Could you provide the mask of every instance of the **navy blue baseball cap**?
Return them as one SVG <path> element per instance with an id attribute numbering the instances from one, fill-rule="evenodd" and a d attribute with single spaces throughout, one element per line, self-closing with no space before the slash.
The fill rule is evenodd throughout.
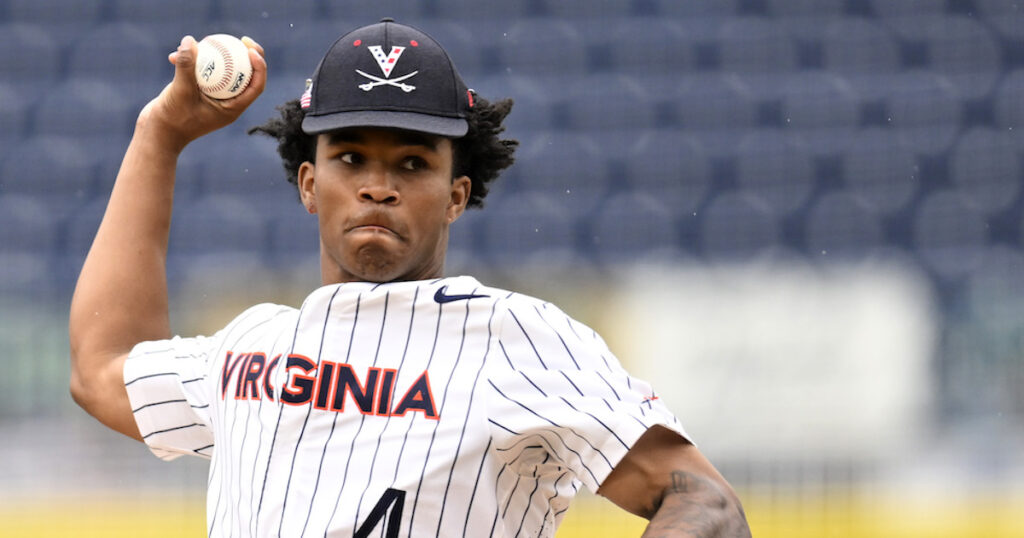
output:
<path id="1" fill-rule="evenodd" d="M 396 23 L 390 18 L 377 23 L 359 28 L 342 36 L 329 49 L 309 81 L 300 103 L 306 113 L 301 127 L 306 134 L 316 134 L 348 127 L 384 127 L 404 129 L 455 138 L 465 135 L 468 129 L 466 116 L 472 105 L 472 94 L 461 78 L 445 50 L 432 38 L 418 29 Z"/>

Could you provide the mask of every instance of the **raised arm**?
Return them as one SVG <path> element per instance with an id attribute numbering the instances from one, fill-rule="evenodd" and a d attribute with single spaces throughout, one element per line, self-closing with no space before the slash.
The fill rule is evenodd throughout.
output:
<path id="1" fill-rule="evenodd" d="M 132 438 L 141 439 L 129 405 L 122 374 L 125 359 L 135 343 L 170 337 L 165 263 L 171 218 L 175 171 L 178 157 L 187 144 L 201 136 L 231 123 L 262 93 L 266 78 L 266 67 L 261 46 L 245 37 L 254 71 L 249 87 L 237 97 L 220 102 L 199 93 L 194 72 L 197 44 L 191 36 L 186 36 L 168 59 L 175 67 L 174 79 L 141 112 L 113 188 L 104 216 L 81 271 L 71 303 L 69 323 L 71 362 L 71 395 L 80 406 L 107 426 Z"/>
<path id="2" fill-rule="evenodd" d="M 718 537 L 739 538 L 751 535 L 740 501 L 731 487 L 697 448 L 675 432 L 660 426 L 653 426 L 637 442 L 602 484 L 598 492 L 627 511 L 650 520 L 643 538 L 680 537 Z"/>

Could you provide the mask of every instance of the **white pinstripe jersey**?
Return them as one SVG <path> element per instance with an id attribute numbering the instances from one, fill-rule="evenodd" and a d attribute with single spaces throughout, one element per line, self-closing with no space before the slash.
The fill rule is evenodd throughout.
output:
<path id="1" fill-rule="evenodd" d="M 212 337 L 181 338 L 138 344 L 125 364 L 125 382 L 140 431 L 153 452 L 166 460 L 185 454 L 211 458 L 207 509 L 210 536 L 502 536 L 551 536 L 581 484 L 594 492 L 638 437 L 654 423 L 684 431 L 645 382 L 629 377 L 595 331 L 574 320 L 548 302 L 482 285 L 471 277 L 384 284 L 350 283 L 325 286 L 311 293 L 300 309 L 268 304 L 253 306 Z"/>

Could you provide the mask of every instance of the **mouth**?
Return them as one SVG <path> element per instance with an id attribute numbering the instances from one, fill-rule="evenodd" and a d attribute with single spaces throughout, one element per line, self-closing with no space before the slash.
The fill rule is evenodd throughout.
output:
<path id="1" fill-rule="evenodd" d="M 401 234 L 396 231 L 392 223 L 383 218 L 370 218 L 366 219 L 358 219 L 346 228 L 346 233 L 357 233 L 380 234 L 390 235 L 401 238 Z"/>
<path id="2" fill-rule="evenodd" d="M 351 227 L 348 231 L 351 232 L 382 233 L 397 235 L 393 230 L 384 226 L 368 224 L 369 225 L 359 225 Z"/>

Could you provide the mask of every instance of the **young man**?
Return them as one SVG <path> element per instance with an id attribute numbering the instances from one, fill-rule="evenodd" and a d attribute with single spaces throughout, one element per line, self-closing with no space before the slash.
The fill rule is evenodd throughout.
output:
<path id="1" fill-rule="evenodd" d="M 442 276 L 449 228 L 468 206 L 480 205 L 490 181 L 511 163 L 515 142 L 497 139 L 511 102 L 489 103 L 469 92 L 441 47 L 423 32 L 387 20 L 346 34 L 325 54 L 304 97 L 281 108 L 282 116 L 255 130 L 274 136 L 303 204 L 319 221 L 323 286 L 310 294 L 299 309 L 269 304 L 253 306 L 211 337 L 170 338 L 164 269 L 177 156 L 189 142 L 234 120 L 263 90 L 267 73 L 260 46 L 246 39 L 255 71 L 249 89 L 230 101 L 213 101 L 198 94 L 194 76 L 195 40 L 187 36 L 169 59 L 176 67 L 174 79 L 141 113 L 92 249 L 85 262 L 71 307 L 72 395 L 83 408 L 109 427 L 144 442 L 164 460 L 187 454 L 211 458 L 207 519 L 210 536 L 551 536 L 581 484 L 652 522 L 645 536 L 749 536 L 739 501 L 728 484 L 694 446 L 648 385 L 627 375 L 597 334 L 544 301 L 483 285 L 472 278 Z"/>

